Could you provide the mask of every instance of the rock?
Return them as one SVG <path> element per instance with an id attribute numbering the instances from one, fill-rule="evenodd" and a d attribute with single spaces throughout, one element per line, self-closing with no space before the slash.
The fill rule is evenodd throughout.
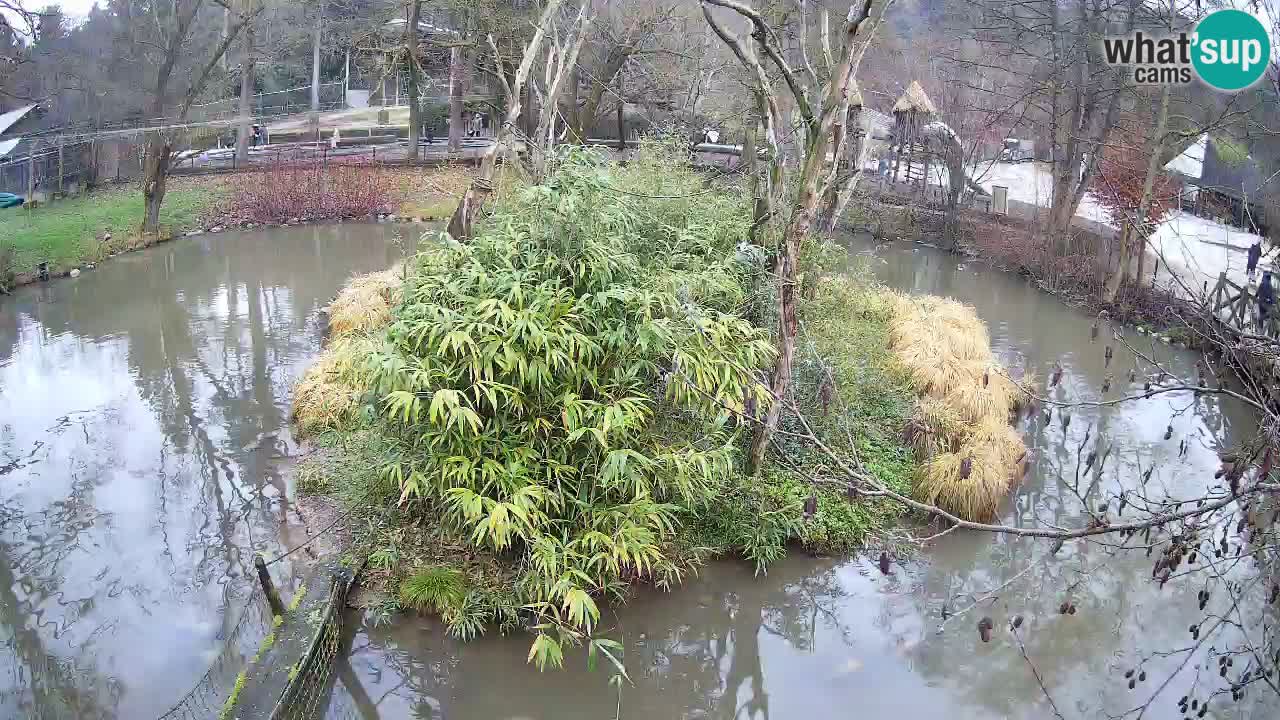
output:
<path id="1" fill-rule="evenodd" d="M 112 235 L 109 231 L 104 234 L 103 240 L 105 241 L 109 241 L 112 239 Z"/>
<path id="2" fill-rule="evenodd" d="M 245 227 L 249 229 L 253 229 L 257 227 L 256 223 L 250 222 L 251 223 L 247 223 Z"/>
<path id="3" fill-rule="evenodd" d="M 81 273 L 80 269 L 76 268 L 70 271 L 68 275 L 72 278 L 78 277 Z"/>
<path id="4" fill-rule="evenodd" d="M 223 230 L 223 226 L 217 226 L 211 227 L 209 231 L 213 233 L 218 233 L 222 231 Z"/>
<path id="5" fill-rule="evenodd" d="M 85 267 L 86 270 L 91 270 L 95 268 L 97 266 L 93 263 L 87 263 Z"/>
<path id="6" fill-rule="evenodd" d="M 288 219 L 287 224 L 296 224 L 299 222 L 299 218 L 295 217 L 293 217 Z"/>
<path id="7" fill-rule="evenodd" d="M 386 219 L 390 222 L 397 222 L 399 219 L 397 215 L 393 214 L 389 214 Z"/>

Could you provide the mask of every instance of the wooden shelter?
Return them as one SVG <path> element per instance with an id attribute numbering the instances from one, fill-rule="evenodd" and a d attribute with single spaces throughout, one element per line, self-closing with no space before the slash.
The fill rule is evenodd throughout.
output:
<path id="1" fill-rule="evenodd" d="M 896 148 L 893 172 L 893 181 L 897 183 L 900 165 L 905 154 L 907 162 L 906 179 L 908 183 L 919 181 L 923 188 L 927 175 L 929 162 L 927 148 L 921 141 L 920 132 L 921 127 L 936 118 L 937 108 L 928 97 L 923 88 L 917 81 L 912 81 L 901 97 L 896 101 L 892 109 L 894 120 L 893 130 L 891 135 L 893 144 Z M 914 160 L 922 161 L 921 167 L 917 172 Z"/>

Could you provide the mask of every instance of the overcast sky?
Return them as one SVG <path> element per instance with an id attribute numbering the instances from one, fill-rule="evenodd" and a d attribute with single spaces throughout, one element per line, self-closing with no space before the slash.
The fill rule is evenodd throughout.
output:
<path id="1" fill-rule="evenodd" d="M 52 0 L 48 4 L 56 4 L 60 6 L 66 16 L 71 17 L 81 18 L 87 15 L 91 8 L 96 4 L 96 0 Z"/>

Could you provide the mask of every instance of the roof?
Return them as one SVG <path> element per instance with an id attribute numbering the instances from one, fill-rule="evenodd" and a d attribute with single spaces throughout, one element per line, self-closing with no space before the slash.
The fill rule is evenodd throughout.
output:
<path id="1" fill-rule="evenodd" d="M 419 31 L 428 35 L 458 35 L 457 31 L 443 26 L 434 24 L 426 20 L 419 20 L 418 25 Z M 400 28 L 407 25 L 407 20 L 400 18 L 396 18 L 385 23 L 385 27 L 392 28 Z"/>
<path id="2" fill-rule="evenodd" d="M 881 139 L 890 137 L 893 121 L 890 116 L 882 112 L 869 108 L 862 108 L 860 116 L 864 124 L 865 128 L 871 137 Z"/>
<path id="3" fill-rule="evenodd" d="M 1204 171 L 1204 164 L 1208 140 L 1208 134 L 1204 133 L 1164 166 L 1166 170 L 1178 173 L 1190 178 L 1200 179 Z"/>
<path id="4" fill-rule="evenodd" d="M 21 141 L 23 139 L 19 137 L 6 140 L 0 141 L 0 158 L 6 157 Z"/>
<path id="5" fill-rule="evenodd" d="M 916 111 L 928 114 L 936 114 L 937 110 L 918 81 L 913 81 L 893 106 L 892 113 Z"/>
<path id="6" fill-rule="evenodd" d="M 32 110 L 37 107 L 34 103 L 26 106 L 0 114 L 0 134 L 4 133 L 12 126 L 21 120 Z"/>
<path id="7" fill-rule="evenodd" d="M 1228 141 L 1223 141 L 1210 137 L 1207 143 L 1208 150 L 1205 154 L 1199 185 L 1236 198 L 1248 197 L 1253 201 L 1263 183 L 1263 178 L 1260 166 L 1252 156 L 1246 155 L 1240 158 L 1241 150 Z"/>

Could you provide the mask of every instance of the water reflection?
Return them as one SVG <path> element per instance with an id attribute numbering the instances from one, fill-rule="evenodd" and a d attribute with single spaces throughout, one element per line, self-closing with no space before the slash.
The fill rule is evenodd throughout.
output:
<path id="1" fill-rule="evenodd" d="M 253 551 L 276 552 L 290 511 L 281 467 L 294 447 L 285 423 L 290 387 L 318 349 L 318 312 L 350 273 L 385 268 L 397 254 L 389 226 L 337 226 L 192 238 L 118 258 L 79 278 L 25 288 L 0 301 L 0 690 L 0 717 L 149 718 L 161 713 L 199 680 L 236 618 L 250 584 Z"/>
<path id="2" fill-rule="evenodd" d="M 1164 677 L 1174 677 L 1145 717 L 1181 718 L 1175 703 L 1190 686 L 1203 650 L 1183 666 L 1183 655 L 1150 658 L 1145 668 L 1152 681 L 1129 690 L 1122 673 L 1143 657 L 1188 646 L 1187 626 L 1199 617 L 1194 586 L 1177 582 L 1160 589 L 1142 552 L 1113 552 L 1094 544 L 1070 543 L 1054 556 L 1047 542 L 955 532 L 885 577 L 861 559 L 823 560 L 793 556 L 758 578 L 737 563 L 717 563 L 671 594 L 646 592 L 615 613 L 614 636 L 625 639 L 628 666 L 637 686 L 623 689 L 621 717 L 706 718 L 1027 718 L 1053 717 L 1047 694 L 1068 718 L 1116 715 L 1148 701 Z M 1073 410 L 1068 425 L 1060 413 L 1022 421 L 1034 466 L 1007 504 L 1003 520 L 1011 524 L 1081 525 L 1081 502 L 1116 504 L 1116 494 L 1146 487 L 1153 495 L 1197 493 L 1212 481 L 1219 450 L 1256 426 L 1252 414 L 1226 398 L 1173 393 L 1138 403 Z M 526 664 L 528 637 L 489 637 L 467 644 L 454 643 L 432 621 L 407 617 L 391 627 L 368 627 L 356 616 L 348 672 L 334 703 L 350 710 L 329 717 L 612 718 L 618 701 L 603 672 L 586 674 L 582 657 L 568 659 L 565 671 L 540 673 Z M 1110 336 L 1114 328 L 1104 326 L 1097 342 L 1089 341 L 1092 320 L 1017 278 L 914 245 L 873 246 L 849 239 L 885 284 L 906 291 L 950 295 L 975 306 L 988 324 L 995 353 L 1008 366 L 1044 379 L 1057 361 L 1066 369 L 1056 398 L 1099 401 L 1106 376 L 1113 376 L 1108 400 L 1140 389 L 1150 368 Z M 1181 377 L 1195 377 L 1195 356 L 1123 330 L 1125 340 Z M 1264 693 L 1253 693 L 1243 705 L 1215 704 L 1216 717 L 1273 717 L 1278 709 Z M 982 644 L 974 627 L 982 616 L 991 616 L 996 630 L 992 642 Z M 1022 615 L 1021 646 L 1008 628 L 1013 616 Z M 1107 459 L 1084 471 L 1082 459 L 1092 451 Z M 1064 599 L 1077 605 L 1076 615 L 1058 614 Z M 1103 356 L 1107 343 L 1116 351 L 1109 367 Z M 952 616 L 939 633 L 944 605 Z M 983 598 L 979 608 L 956 615 Z"/>

